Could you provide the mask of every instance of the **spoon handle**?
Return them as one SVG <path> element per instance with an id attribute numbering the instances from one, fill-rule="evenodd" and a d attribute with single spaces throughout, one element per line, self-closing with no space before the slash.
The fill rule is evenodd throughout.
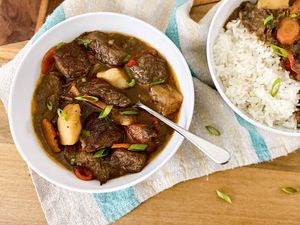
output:
<path id="1" fill-rule="evenodd" d="M 228 151 L 197 136 L 183 128 L 179 126 L 170 120 L 161 115 L 145 105 L 139 102 L 136 106 L 143 109 L 157 118 L 172 128 L 188 140 L 193 144 L 201 151 L 205 154 L 211 159 L 215 162 L 221 164 L 226 164 L 230 159 L 230 155 Z"/>

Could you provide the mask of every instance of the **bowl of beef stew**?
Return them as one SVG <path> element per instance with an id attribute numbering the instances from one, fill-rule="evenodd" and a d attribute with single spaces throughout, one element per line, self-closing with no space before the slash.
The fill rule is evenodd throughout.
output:
<path id="1" fill-rule="evenodd" d="M 145 179 L 167 162 L 181 145 L 183 138 L 167 126 L 143 110 L 135 108 L 134 104 L 140 101 L 183 127 L 188 128 L 192 118 L 194 102 L 194 91 L 190 71 L 181 53 L 165 35 L 147 23 L 128 16 L 112 13 L 91 13 L 71 18 L 55 26 L 44 34 L 30 47 L 18 69 L 11 91 L 9 107 L 9 121 L 14 140 L 20 153 L 31 168 L 44 178 L 57 185 L 71 190 L 85 192 L 110 192 L 131 186 Z"/>

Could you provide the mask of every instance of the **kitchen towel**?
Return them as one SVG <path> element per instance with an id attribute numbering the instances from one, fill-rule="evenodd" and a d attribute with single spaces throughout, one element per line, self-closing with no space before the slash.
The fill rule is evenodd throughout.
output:
<path id="1" fill-rule="evenodd" d="M 177 46 L 182 52 L 188 62 L 194 76 L 195 94 L 195 107 L 193 120 L 190 129 L 194 133 L 228 149 L 232 155 L 232 159 L 228 164 L 223 166 L 215 164 L 186 141 L 170 161 L 148 179 L 132 187 L 116 192 L 101 194 L 91 194 L 72 192 L 56 186 L 48 182 L 32 171 L 32 179 L 47 220 L 50 225 L 98 225 L 112 223 L 131 211 L 146 200 L 160 192 L 178 183 L 215 172 L 270 160 L 294 151 L 300 147 L 299 138 L 286 137 L 269 133 L 253 126 L 237 115 L 223 102 L 217 91 L 212 88 L 212 83 L 207 66 L 205 48 L 208 28 L 212 17 L 217 7 L 214 7 L 198 24 L 189 17 L 189 12 L 193 4 L 193 0 L 125 0 L 65 0 L 47 19 L 45 23 L 19 54 L 10 62 L 0 69 L 0 96 L 6 108 L 8 103 L 8 95 L 11 82 L 15 74 L 16 68 L 30 45 L 44 32 L 56 24 L 70 17 L 89 12 L 102 11 L 107 11 L 123 13 L 139 18 L 153 25 L 164 32 Z M 204 127 L 207 125 L 212 125 L 220 130 L 221 136 L 211 136 Z"/>

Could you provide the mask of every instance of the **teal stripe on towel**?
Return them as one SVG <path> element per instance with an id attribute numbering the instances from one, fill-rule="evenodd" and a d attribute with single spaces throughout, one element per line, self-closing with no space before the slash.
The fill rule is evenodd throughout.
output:
<path id="1" fill-rule="evenodd" d="M 186 0 L 176 0 L 175 6 L 171 15 L 171 17 L 167 28 L 165 32 L 168 37 L 173 41 L 178 48 L 180 48 L 180 44 L 178 31 L 176 19 L 176 12 L 177 8 L 181 6 L 182 5 L 188 1 Z"/>
<path id="2" fill-rule="evenodd" d="M 124 190 L 108 193 L 103 193 L 101 194 L 97 193 L 93 194 L 97 204 L 100 208 L 104 216 L 108 223 L 111 223 L 115 221 L 126 214 L 131 211 L 141 203 L 138 200 L 135 195 L 134 190 L 131 186 L 130 188 L 122 189 Z"/>
<path id="3" fill-rule="evenodd" d="M 56 8 L 52 14 L 48 17 L 47 18 L 45 22 L 39 30 L 32 38 L 32 42 L 35 42 L 42 34 L 55 25 L 64 20 L 65 20 L 65 14 L 64 9 L 62 3 L 60 6 Z"/>
<path id="4" fill-rule="evenodd" d="M 271 160 L 271 157 L 269 151 L 265 142 L 263 138 L 258 132 L 256 129 L 256 127 L 245 120 L 241 117 L 239 115 L 235 114 L 236 117 L 238 122 L 240 123 L 240 125 L 247 129 L 251 138 L 252 144 L 255 151 L 260 161 L 266 161 Z"/>

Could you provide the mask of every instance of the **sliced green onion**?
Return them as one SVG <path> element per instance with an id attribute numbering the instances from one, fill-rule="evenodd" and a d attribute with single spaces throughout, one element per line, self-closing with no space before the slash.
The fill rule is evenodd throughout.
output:
<path id="1" fill-rule="evenodd" d="M 134 87 L 136 84 L 136 80 L 135 79 L 131 79 L 130 82 L 127 83 L 129 87 Z"/>
<path id="2" fill-rule="evenodd" d="M 93 96 L 78 96 L 74 98 L 79 101 L 95 101 L 95 102 L 99 100 L 97 97 Z"/>
<path id="3" fill-rule="evenodd" d="M 82 132 L 81 132 L 84 137 L 86 137 L 90 136 L 90 131 L 88 130 L 83 129 Z"/>
<path id="4" fill-rule="evenodd" d="M 162 80 L 158 80 L 151 83 L 149 84 L 152 86 L 164 83 L 165 81 L 165 79 L 160 79 Z"/>
<path id="5" fill-rule="evenodd" d="M 143 151 L 149 146 L 146 144 L 133 144 L 127 149 L 130 151 Z"/>
<path id="6" fill-rule="evenodd" d="M 124 58 L 122 62 L 125 63 L 129 61 L 132 56 L 130 54 L 128 55 Z"/>
<path id="7" fill-rule="evenodd" d="M 59 108 L 58 107 L 57 112 L 58 116 L 66 121 L 68 120 L 67 114 L 61 109 Z"/>
<path id="8" fill-rule="evenodd" d="M 100 158 L 108 155 L 109 153 L 109 149 L 108 149 L 104 148 L 106 149 L 102 149 L 98 151 L 93 154 L 93 158 Z"/>
<path id="9" fill-rule="evenodd" d="M 110 113 L 113 107 L 113 105 L 108 105 L 103 109 L 98 118 L 101 119 L 103 119 L 107 117 Z"/>
<path id="10" fill-rule="evenodd" d="M 96 73 L 101 67 L 101 64 L 100 63 L 96 63 L 93 67 L 91 71 L 92 71 L 92 74 Z"/>
<path id="11" fill-rule="evenodd" d="M 119 113 L 122 115 L 134 115 L 138 114 L 138 112 L 133 110 L 129 110 L 127 111 L 123 111 Z"/>
<path id="12" fill-rule="evenodd" d="M 274 97 L 278 94 L 281 84 L 281 80 L 282 79 L 278 78 L 273 82 L 272 87 L 270 93 L 272 97 Z"/>
<path id="13" fill-rule="evenodd" d="M 56 49 L 58 49 L 64 45 L 65 43 L 64 42 L 60 42 L 60 43 L 56 45 Z"/>
<path id="14" fill-rule="evenodd" d="M 216 190 L 216 193 L 219 198 L 231 204 L 232 204 L 232 200 L 231 200 L 230 196 L 218 190 Z"/>
<path id="15" fill-rule="evenodd" d="M 70 159 L 70 163 L 72 166 L 76 165 L 76 159 L 74 157 Z"/>
<path id="16" fill-rule="evenodd" d="M 88 46 L 90 42 L 90 40 L 86 39 L 80 39 L 82 38 L 78 39 L 81 43 L 81 45 L 82 43 L 87 50 L 88 48 Z"/>
<path id="17" fill-rule="evenodd" d="M 264 22 L 264 26 L 266 26 L 268 24 L 273 22 L 273 15 L 272 14 L 270 15 L 265 18 L 263 24 Z"/>
<path id="18" fill-rule="evenodd" d="M 124 68 L 126 73 L 127 73 L 130 78 L 132 78 L 132 73 L 131 69 L 129 69 L 126 65 Z"/>
<path id="19" fill-rule="evenodd" d="M 48 111 L 49 109 L 51 111 L 53 108 L 52 102 L 50 100 L 47 104 Z"/>
<path id="20" fill-rule="evenodd" d="M 209 126 L 205 126 L 205 127 L 209 133 L 215 136 L 220 136 L 221 134 L 221 132 L 216 128 L 212 126 L 208 125 Z"/>
<path id="21" fill-rule="evenodd" d="M 281 191 L 285 192 L 283 193 L 292 194 L 299 194 L 300 192 L 300 188 L 288 187 L 285 187 L 281 188 Z"/>
<path id="22" fill-rule="evenodd" d="M 299 16 L 299 15 L 295 13 L 291 13 L 293 14 L 290 14 L 290 17 L 294 19 L 298 18 Z"/>
<path id="23" fill-rule="evenodd" d="M 288 54 L 286 50 L 277 46 L 273 44 L 271 44 L 271 48 L 272 46 L 273 51 L 276 55 L 281 56 L 285 58 L 289 57 L 288 56 Z"/>

